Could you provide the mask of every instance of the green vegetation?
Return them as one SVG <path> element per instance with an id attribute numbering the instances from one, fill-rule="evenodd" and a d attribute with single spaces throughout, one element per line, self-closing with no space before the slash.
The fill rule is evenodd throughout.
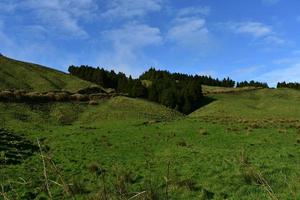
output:
<path id="1" fill-rule="evenodd" d="M 204 95 L 218 94 L 223 93 L 231 93 L 245 91 L 247 91 L 256 90 L 260 88 L 252 87 L 244 87 L 234 88 L 222 87 L 212 86 L 202 85 L 202 90 Z"/>
<path id="2" fill-rule="evenodd" d="M 299 90 L 300 88 L 300 83 L 295 82 L 293 83 L 279 82 L 277 84 L 277 88 L 288 88 L 295 89 Z"/>
<path id="3" fill-rule="evenodd" d="M 300 131 L 299 108 L 296 103 L 300 97 L 300 91 L 285 89 L 275 90 L 267 89 L 211 95 L 213 102 L 188 116 L 184 116 L 160 105 L 143 100 L 120 97 L 99 101 L 99 105 L 88 105 L 84 103 L 59 103 L 32 105 L 8 103 L 0 103 L 1 121 L 1 130 L 14 135 L 18 140 L 29 141 L 38 148 L 37 137 L 41 146 L 41 153 L 39 150 L 19 164 L 13 165 L 2 165 L 0 171 L 1 195 L 9 199 L 42 199 L 50 196 L 54 199 L 128 199 L 137 195 L 136 199 L 296 199 L 300 198 L 299 168 L 300 164 L 299 144 L 300 140 Z M 2 158 L 13 155 L 17 150 L 1 149 Z M 45 163 L 45 171 L 43 165 L 43 159 Z"/>
<path id="4" fill-rule="evenodd" d="M 300 108 L 298 104 L 300 97 L 300 91 L 289 89 L 260 89 L 253 87 L 230 88 L 203 86 L 205 105 L 188 116 L 156 103 L 141 99 L 118 96 L 110 98 L 97 98 L 92 101 L 55 101 L 40 103 L 28 101 L 19 103 L 8 101 L 0 103 L 0 199 L 83 199 L 144 199 L 148 200 L 165 199 L 290 199 L 300 199 Z M 96 92 L 103 92 L 101 87 L 87 87 L 89 83 L 59 72 L 34 65 L 11 60 L 3 57 L 0 60 L 10 67 L 1 67 L 1 89 L 15 88 L 39 91 L 57 90 L 80 90 L 74 97 L 79 98 L 81 94 L 92 95 Z M 167 88 L 174 89 L 173 84 L 183 80 L 165 79 L 161 80 L 162 87 L 156 78 L 146 77 L 140 84 L 130 85 L 135 87 L 134 91 L 139 91 L 141 85 L 151 88 L 160 87 L 156 92 L 163 92 L 157 96 L 167 102 L 171 98 L 161 98 L 166 94 L 173 94 Z M 190 89 L 187 94 L 193 94 L 194 90 Z M 192 81 L 186 81 L 191 85 Z"/>
<path id="5" fill-rule="evenodd" d="M 0 56 L 0 90 L 7 89 L 20 89 L 34 91 L 44 92 L 49 91 L 66 90 L 72 92 L 74 92 L 78 90 L 92 85 L 91 83 L 82 80 L 78 78 L 49 68 L 34 64 L 18 61 L 2 56 Z"/>
<path id="6" fill-rule="evenodd" d="M 209 115 L 214 116 L 224 116 L 243 117 L 255 119 L 268 118 L 281 118 L 285 119 L 291 117 L 296 119 L 300 117 L 300 107 L 298 104 L 300 98 L 300 94 L 298 91 L 290 89 L 260 89 L 258 90 L 246 91 L 234 93 L 218 94 L 210 95 L 210 97 L 216 100 L 207 106 L 203 107 L 191 114 L 191 116 L 195 116 L 200 117 Z"/>
<path id="7" fill-rule="evenodd" d="M 132 76 L 128 77 L 123 73 L 116 74 L 114 71 L 108 71 L 102 68 L 95 68 L 83 65 L 79 67 L 73 66 L 69 67 L 68 71 L 73 75 L 88 81 L 101 85 L 106 88 L 114 88 L 117 92 L 125 94 L 131 97 L 145 98 L 151 101 L 156 102 L 183 113 L 188 114 L 197 109 L 202 105 L 205 104 L 205 100 L 202 95 L 201 85 L 204 84 L 212 86 L 222 86 L 228 88 L 233 88 L 236 82 L 228 78 L 224 78 L 223 80 L 214 79 L 209 76 L 190 75 L 178 73 L 172 73 L 168 71 L 158 70 L 151 68 L 145 72 L 137 79 L 132 79 Z"/>
<path id="8" fill-rule="evenodd" d="M 249 87 L 264 88 L 269 88 L 268 84 L 266 83 L 265 83 L 254 81 L 253 80 L 249 82 L 247 81 L 237 82 L 236 88 L 237 86 L 237 88 L 244 87 Z"/>

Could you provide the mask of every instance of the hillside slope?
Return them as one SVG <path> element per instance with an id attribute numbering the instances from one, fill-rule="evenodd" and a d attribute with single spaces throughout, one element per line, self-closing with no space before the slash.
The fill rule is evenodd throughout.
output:
<path id="1" fill-rule="evenodd" d="M 234 88 L 230 87 L 224 87 L 212 86 L 202 85 L 202 91 L 204 95 L 218 94 L 223 93 L 227 93 L 242 92 L 246 91 L 257 90 L 261 88 L 249 87 Z"/>
<path id="2" fill-rule="evenodd" d="M 110 124 L 123 123 L 136 122 L 149 124 L 164 121 L 170 121 L 176 119 L 180 119 L 184 116 L 176 111 L 155 103 L 145 100 L 118 96 L 108 99 L 99 100 L 97 105 L 91 105 L 81 102 L 56 102 L 33 105 L 29 105 L 25 103 L 10 103 L 0 102 L 0 112 L 1 116 L 0 123 L 0 129 L 4 126 L 14 129 L 20 126 L 23 127 L 48 123 L 52 125 L 59 125 L 74 124 L 87 126 L 88 125 Z"/>
<path id="3" fill-rule="evenodd" d="M 145 100 L 141 99 L 118 96 L 110 99 L 101 103 L 97 106 L 89 106 L 82 115 L 79 122 L 86 124 L 87 123 L 99 123 L 99 121 L 104 121 L 108 120 L 113 122 L 117 120 L 129 121 L 134 120 L 141 120 L 145 122 L 149 120 L 156 120 L 160 121 L 171 120 L 184 115 L 174 110 L 168 108 L 162 105 Z"/>
<path id="4" fill-rule="evenodd" d="M 92 85 L 91 83 L 82 80 L 78 78 L 53 69 L 30 63 L 14 60 L 0 55 L 0 90 L 7 89 L 20 89 L 36 91 L 41 92 L 57 90 L 65 90 L 73 92 L 85 87 Z"/>
<path id="5" fill-rule="evenodd" d="M 300 108 L 299 104 L 300 96 L 300 91 L 289 89 L 259 89 L 261 90 L 247 91 L 234 93 L 214 94 L 208 96 L 214 99 L 214 101 L 206 106 L 205 106 L 189 115 L 193 117 L 202 116 L 213 116 L 220 117 L 229 116 L 236 117 L 259 118 L 300 118 Z"/>

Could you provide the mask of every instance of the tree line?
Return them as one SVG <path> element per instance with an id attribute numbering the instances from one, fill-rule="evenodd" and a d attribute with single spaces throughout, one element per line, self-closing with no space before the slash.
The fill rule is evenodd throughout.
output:
<path id="1" fill-rule="evenodd" d="M 293 83 L 279 82 L 277 84 L 277 88 L 288 88 L 300 90 L 300 83 L 295 82 Z"/>
<path id="2" fill-rule="evenodd" d="M 164 79 L 166 77 L 169 79 L 178 80 L 178 81 L 187 79 L 192 78 L 196 80 L 203 85 L 213 86 L 228 87 L 234 87 L 235 85 L 235 81 L 234 81 L 228 77 L 229 78 L 224 78 L 223 80 L 219 80 L 218 78 L 215 79 L 210 76 L 201 76 L 197 75 L 193 76 L 185 74 L 179 73 L 171 73 L 165 70 L 157 70 L 154 68 L 150 68 L 150 69 L 142 74 L 139 79 L 144 80 Z"/>
<path id="3" fill-rule="evenodd" d="M 198 108 L 202 102 L 202 98 L 203 98 L 201 85 L 203 82 L 199 77 L 176 73 L 171 73 L 167 71 L 158 71 L 153 68 L 146 72 L 137 79 L 133 79 L 131 76 L 127 77 L 124 73 L 116 73 L 113 71 L 109 71 L 102 68 L 95 68 L 88 66 L 82 66 L 78 67 L 70 66 L 68 70 L 70 74 L 80 78 L 103 86 L 107 88 L 114 88 L 119 93 L 127 94 L 128 96 L 133 97 L 145 98 L 151 101 L 156 102 L 177 110 L 183 113 L 187 114 Z"/>
<path id="4" fill-rule="evenodd" d="M 155 68 L 151 68 L 140 76 L 138 80 L 148 81 L 148 99 L 162 104 L 186 114 L 187 114 L 199 108 L 203 100 L 202 87 L 201 88 L 202 83 L 200 79 L 195 76 L 188 75 L 179 73 L 171 73 L 167 71 L 156 70 Z"/>
<path id="5" fill-rule="evenodd" d="M 267 83 L 259 82 L 252 80 L 250 82 L 246 81 L 238 82 L 237 83 L 236 87 L 239 88 L 246 87 L 250 87 L 265 88 L 269 88 L 269 87 Z"/>
<path id="6" fill-rule="evenodd" d="M 228 87 L 235 87 L 235 81 L 234 81 L 228 77 L 221 80 L 213 78 L 209 76 L 190 75 L 179 73 L 174 73 L 164 70 L 156 70 L 155 68 L 151 68 L 142 74 L 139 78 L 135 79 L 130 76 L 128 77 L 122 72 L 117 73 L 112 70 L 110 71 L 98 67 L 96 68 L 84 65 L 80 66 L 75 66 L 71 65 L 68 70 L 70 74 L 80 78 L 100 85 L 106 88 L 114 88 L 119 93 L 125 94 L 132 97 L 144 98 L 164 105 L 170 108 L 178 110 L 180 112 L 187 114 L 199 108 L 204 100 L 201 85 Z M 250 86 L 267 88 L 268 84 L 252 81 L 249 82 L 245 81 L 243 82 L 237 83 L 237 87 L 243 87 Z"/>

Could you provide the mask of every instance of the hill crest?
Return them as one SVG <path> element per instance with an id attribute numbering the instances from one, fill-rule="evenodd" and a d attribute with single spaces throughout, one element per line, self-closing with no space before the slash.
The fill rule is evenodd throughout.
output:
<path id="1" fill-rule="evenodd" d="M 0 90 L 13 89 L 42 92 L 53 91 L 68 91 L 73 92 L 90 86 L 95 85 L 87 81 L 82 80 L 76 77 L 54 69 L 40 65 L 35 64 L 27 62 L 20 61 L 9 58 L 2 55 L 0 58 Z"/>

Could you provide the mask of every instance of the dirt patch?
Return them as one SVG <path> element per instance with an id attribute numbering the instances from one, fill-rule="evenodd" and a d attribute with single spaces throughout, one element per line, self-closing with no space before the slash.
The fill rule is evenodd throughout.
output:
<path id="1" fill-rule="evenodd" d="M 19 164 L 24 160 L 33 155 L 34 152 L 38 151 L 38 147 L 31 142 L 27 140 L 23 137 L 16 135 L 4 129 L 0 129 L 0 165 L 8 165 Z"/>

